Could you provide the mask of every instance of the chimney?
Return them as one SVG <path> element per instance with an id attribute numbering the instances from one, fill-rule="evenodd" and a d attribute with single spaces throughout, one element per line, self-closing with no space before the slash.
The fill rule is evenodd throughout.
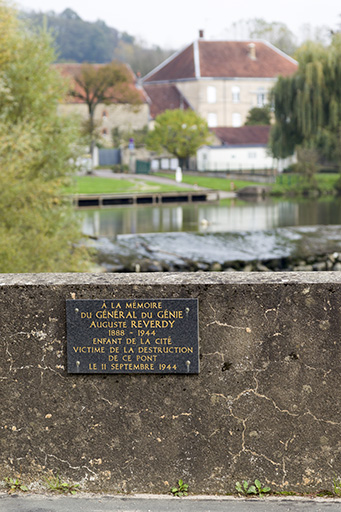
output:
<path id="1" fill-rule="evenodd" d="M 204 37 L 204 30 L 200 29 L 199 32 L 199 39 L 203 39 Z"/>
<path id="2" fill-rule="evenodd" d="M 250 59 L 252 60 L 256 60 L 256 47 L 254 43 L 249 43 L 248 46 L 249 52 L 248 54 Z"/>

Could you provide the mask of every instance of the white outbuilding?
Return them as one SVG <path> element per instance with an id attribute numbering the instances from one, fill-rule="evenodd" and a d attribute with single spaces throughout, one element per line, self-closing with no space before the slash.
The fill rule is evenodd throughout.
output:
<path id="1" fill-rule="evenodd" d="M 215 142 L 211 146 L 205 145 L 198 149 L 197 154 L 197 167 L 199 171 L 235 172 L 256 171 L 265 171 L 266 173 L 272 170 L 282 170 L 286 163 L 273 158 L 269 150 L 268 146 L 270 130 L 270 126 L 244 126 L 236 128 L 230 127 L 219 127 L 211 129 L 215 137 Z"/>

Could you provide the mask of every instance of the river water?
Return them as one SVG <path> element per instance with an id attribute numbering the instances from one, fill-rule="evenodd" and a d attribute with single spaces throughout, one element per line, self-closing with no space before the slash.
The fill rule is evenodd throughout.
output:
<path id="1" fill-rule="evenodd" d="M 186 205 L 133 207 L 79 211 L 82 218 L 84 234 L 99 239 L 94 243 L 104 262 L 117 263 L 123 259 L 135 259 L 148 257 L 157 260 L 175 261 L 185 257 L 209 262 L 241 259 L 246 260 L 287 256 L 297 251 L 306 252 L 341 251 L 341 199 L 328 197 L 321 200 L 271 200 L 246 202 L 238 200 L 231 200 L 220 205 L 214 204 L 192 204 Z"/>

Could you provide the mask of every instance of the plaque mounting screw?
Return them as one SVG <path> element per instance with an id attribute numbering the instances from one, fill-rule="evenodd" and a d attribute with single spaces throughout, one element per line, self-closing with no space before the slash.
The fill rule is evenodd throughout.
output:
<path id="1" fill-rule="evenodd" d="M 79 367 L 80 365 L 80 361 L 76 361 L 76 366 Z"/>
<path id="2" fill-rule="evenodd" d="M 188 359 L 186 362 L 187 370 L 187 372 L 189 372 L 189 368 L 191 363 Z"/>
<path id="3" fill-rule="evenodd" d="M 78 313 L 79 311 L 79 309 L 77 308 L 75 308 L 75 312 Z"/>
<path id="4" fill-rule="evenodd" d="M 190 311 L 190 308 L 186 307 L 185 309 L 186 315 L 187 317 Z"/>

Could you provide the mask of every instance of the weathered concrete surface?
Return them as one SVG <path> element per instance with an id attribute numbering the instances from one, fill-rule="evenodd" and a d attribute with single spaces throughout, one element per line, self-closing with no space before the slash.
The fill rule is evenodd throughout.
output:
<path id="1" fill-rule="evenodd" d="M 228 273 L 93 275 L 88 274 L 0 275 L 1 330 L 0 335 L 0 404 L 0 480 L 20 473 L 22 482 L 39 482 L 52 471 L 89 489 L 116 492 L 166 492 L 180 477 L 186 481 L 194 493 L 231 493 L 237 480 L 258 478 L 275 489 L 308 491 L 332 487 L 333 476 L 341 476 L 340 353 L 341 276 L 337 273 L 232 274 Z M 201 370 L 199 376 L 173 375 L 67 375 L 66 369 L 65 299 L 74 298 L 189 298 L 199 298 Z"/>

